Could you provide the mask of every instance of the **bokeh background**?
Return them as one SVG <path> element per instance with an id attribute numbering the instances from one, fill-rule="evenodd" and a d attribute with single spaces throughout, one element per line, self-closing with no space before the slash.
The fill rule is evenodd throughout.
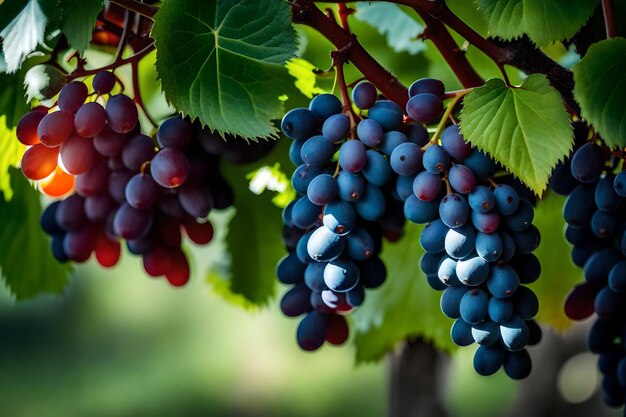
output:
<path id="1" fill-rule="evenodd" d="M 354 348 L 350 345 L 339 348 L 327 346 L 313 354 L 300 351 L 295 344 L 296 320 L 284 318 L 278 308 L 278 298 L 266 307 L 246 310 L 227 302 L 206 280 L 207 270 L 226 261 L 223 241 L 228 215 L 214 217 L 218 237 L 208 248 L 189 248 L 193 259 L 191 283 L 183 289 L 173 289 L 165 281 L 146 278 L 137 259 L 125 253 L 118 267 L 106 271 L 93 262 L 77 267 L 63 295 L 41 296 L 31 301 L 15 302 L 5 289 L 0 290 L 0 417 L 79 417 L 218 416 L 251 417 L 384 416 L 388 410 L 390 358 L 377 363 L 356 365 Z M 557 331 L 544 327 L 544 342 L 531 350 L 536 372 L 522 384 L 509 380 L 502 372 L 487 378 L 476 376 L 471 365 L 474 348 L 463 349 L 452 355 L 441 353 L 435 372 L 439 375 L 437 391 L 450 417 L 534 416 L 616 416 L 621 413 L 602 406 L 595 356 L 585 353 L 584 338 L 589 322 Z M 416 55 L 394 52 L 380 33 L 367 24 L 351 20 L 352 27 L 368 50 L 405 83 L 427 75 L 443 79 L 450 91 L 460 87 L 434 47 Z M 540 248 L 545 272 L 541 279 L 550 286 L 568 286 L 579 278 L 564 251 L 558 219 Z M 321 69 L 330 67 L 330 44 L 310 30 L 299 27 L 303 57 Z M 450 6 L 479 30 L 481 24 L 470 1 L 452 0 Z M 467 53 L 485 79 L 497 75 L 496 68 L 472 48 Z M 569 65 L 578 58 L 560 44 L 547 48 L 553 57 Z M 141 81 L 148 95 L 160 99 L 154 72 L 146 70 Z M 542 216 L 544 224 L 559 218 L 561 201 L 553 201 Z M 417 376 L 424 381 L 435 380 L 429 372 Z M 320 80 L 320 85 L 330 88 L 332 77 Z M 417 279 L 409 276 L 393 276 L 391 280 Z M 351 70 L 348 77 L 355 80 L 359 75 Z M 560 310 L 558 301 L 547 309 Z M 520 76 L 514 71 L 510 72 L 512 80 Z"/>

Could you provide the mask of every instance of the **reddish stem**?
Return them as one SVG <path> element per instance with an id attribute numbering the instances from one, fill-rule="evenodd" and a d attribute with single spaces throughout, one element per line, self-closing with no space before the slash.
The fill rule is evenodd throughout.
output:
<path id="1" fill-rule="evenodd" d="M 292 4 L 293 22 L 307 25 L 315 29 L 334 44 L 337 49 L 341 50 L 349 46 L 345 52 L 347 60 L 354 64 L 367 79 L 371 82 L 389 99 L 404 107 L 408 99 L 407 91 L 400 81 L 388 71 L 367 52 L 354 36 L 330 19 L 319 9 L 314 5 L 313 0 L 295 0 Z"/>
<path id="2" fill-rule="evenodd" d="M 608 39 L 615 37 L 617 34 L 613 9 L 612 2 L 611 0 L 601 0 L 607 38 Z"/>
<path id="3" fill-rule="evenodd" d="M 81 70 L 77 69 L 67 76 L 67 80 L 70 81 L 74 79 L 91 75 L 95 74 L 99 72 L 117 68 L 124 65 L 135 63 L 151 52 L 155 49 L 155 45 L 156 44 L 152 43 L 133 55 L 129 57 L 99 68 L 86 70 Z"/>

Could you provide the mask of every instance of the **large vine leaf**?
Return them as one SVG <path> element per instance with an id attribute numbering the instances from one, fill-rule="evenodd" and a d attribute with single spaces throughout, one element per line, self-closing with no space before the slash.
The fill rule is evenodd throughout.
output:
<path id="1" fill-rule="evenodd" d="M 522 36 L 525 32 L 537 45 L 545 45 L 552 42 L 571 38 L 585 23 L 599 4 L 599 0 L 476 0 L 487 21 L 488 27 L 491 33 L 504 39 L 511 39 Z"/>
<path id="2" fill-rule="evenodd" d="M 420 255 L 424 252 L 419 243 L 419 237 L 422 227 L 412 224 L 406 224 L 404 237 L 395 243 L 385 242 L 381 257 L 387 266 L 387 281 L 379 288 L 373 291 L 368 291 L 365 303 L 353 315 L 356 326 L 356 334 L 354 338 L 357 362 L 367 362 L 379 360 L 398 343 L 409 337 L 420 337 L 433 342 L 436 347 L 450 351 L 456 349 L 449 337 L 449 330 L 453 321 L 444 316 L 439 307 L 441 293 L 430 288 L 419 266 Z"/>
<path id="3" fill-rule="evenodd" d="M 10 168 L 15 167 L 18 165 L 25 150 L 25 146 L 18 141 L 15 136 L 15 129 L 9 129 L 6 125 L 6 116 L 0 116 L 0 191 L 3 195 L 4 200 L 8 201 L 12 198 L 13 194 L 11 187 L 10 172 Z"/>
<path id="4" fill-rule="evenodd" d="M 28 55 L 36 49 L 37 45 L 43 41 L 46 28 L 58 19 L 57 0 L 15 0 L 0 4 L 0 36 L 3 40 L 2 44 L 4 57 L 6 64 L 6 72 L 11 73 L 16 72 Z"/>
<path id="5" fill-rule="evenodd" d="M 86 49 L 91 38 L 93 29 L 95 25 L 97 16 L 103 5 L 103 0 L 60 0 L 60 6 L 63 12 L 62 18 L 61 29 L 66 36 L 70 45 L 81 53 Z"/>
<path id="6" fill-rule="evenodd" d="M 222 173 L 235 191 L 235 203 L 236 213 L 229 223 L 225 242 L 228 248 L 228 255 L 231 261 L 209 272 L 208 280 L 214 285 L 216 291 L 228 301 L 247 307 L 266 304 L 273 297 L 276 287 L 275 264 L 286 253 L 282 239 L 282 225 L 281 209 L 275 202 L 277 195 L 271 192 L 264 192 L 263 187 L 258 187 L 258 178 L 251 183 L 255 172 L 262 170 L 270 176 L 272 170 L 277 168 L 276 164 L 287 166 L 286 158 L 288 145 L 287 140 L 281 140 L 270 154 L 254 164 L 239 165 L 223 162 Z M 285 187 L 290 186 L 287 177 L 277 177 L 272 180 L 283 182 Z M 254 194 L 249 188 L 254 188 Z"/>
<path id="7" fill-rule="evenodd" d="M 221 133 L 230 132 L 248 138 L 275 136 L 277 131 L 270 120 L 282 117 L 283 106 L 279 99 L 283 93 L 284 79 L 289 78 L 283 64 L 294 55 L 297 48 L 295 32 L 291 25 L 290 9 L 287 2 L 272 0 L 243 0 L 205 1 L 167 0 L 156 15 L 153 33 L 157 47 L 157 68 L 166 96 L 178 110 L 194 118 L 199 117 L 202 122 Z"/>
<path id="8" fill-rule="evenodd" d="M 67 265 L 60 264 L 52 257 L 49 240 L 44 234 L 40 227 L 39 218 L 41 210 L 40 195 L 16 169 L 11 169 L 11 187 L 13 191 L 13 198 L 8 202 L 0 198 L 0 219 L 2 219 L 2 228 L 0 236 L 0 271 L 9 290 L 18 299 L 26 299 L 42 293 L 61 293 L 67 282 L 71 268 Z"/>
<path id="9" fill-rule="evenodd" d="M 407 52 L 414 55 L 426 49 L 426 45 L 418 36 L 424 31 L 424 26 L 415 20 L 403 10 L 395 4 L 391 3 L 359 2 L 357 6 L 356 18 L 370 25 L 382 35 L 386 36 L 387 44 L 397 52 Z"/>
<path id="10" fill-rule="evenodd" d="M 626 74 L 624 70 L 626 63 L 626 38 L 616 38 L 596 43 L 590 47 L 587 53 L 580 62 L 573 67 L 575 83 L 574 92 L 575 98 L 581 107 L 582 116 L 599 132 L 607 145 L 622 148 L 626 147 L 626 106 L 623 99 L 626 95 Z"/>
<path id="11" fill-rule="evenodd" d="M 548 82 L 544 74 L 533 74 L 526 78 L 519 87 L 507 87 L 501 79 L 491 79 L 482 87 L 476 89 L 465 97 L 460 124 L 461 130 L 467 140 L 480 149 L 489 153 L 507 169 L 518 177 L 530 188 L 538 194 L 544 191 L 550 174 L 555 166 L 572 148 L 572 130 L 567 112 L 559 94 Z"/>

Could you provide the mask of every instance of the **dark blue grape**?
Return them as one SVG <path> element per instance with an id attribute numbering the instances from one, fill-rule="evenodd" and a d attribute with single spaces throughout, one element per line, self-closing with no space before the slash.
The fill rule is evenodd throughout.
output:
<path id="1" fill-rule="evenodd" d="M 567 158 L 564 162 L 558 164 L 554 169 L 551 177 L 549 183 L 550 188 L 556 193 L 560 195 L 569 195 L 571 192 L 579 183 L 573 176 L 571 172 L 571 158 Z"/>
<path id="2" fill-rule="evenodd" d="M 159 187 L 157 184 L 149 175 L 140 173 L 131 178 L 127 185 L 126 184 L 125 193 L 126 201 L 133 207 L 140 210 L 145 210 L 153 206 L 156 202 L 159 196 Z"/>
<path id="3" fill-rule="evenodd" d="M 607 212 L 598 209 L 593 215 L 591 219 L 591 229 L 595 236 L 602 239 L 610 239 L 614 237 L 623 221 L 619 213 Z"/>
<path id="4" fill-rule="evenodd" d="M 400 175 L 416 175 L 422 167 L 422 151 L 419 146 L 410 142 L 409 142 L 398 145 L 392 152 L 390 159 L 391 168 Z"/>
<path id="5" fill-rule="evenodd" d="M 40 225 L 42 229 L 46 234 L 50 236 L 63 234 L 64 230 L 60 227 L 56 220 L 56 213 L 61 201 L 55 201 L 46 207 L 46 208 L 41 215 L 40 220 Z"/>
<path id="6" fill-rule="evenodd" d="M 353 202 L 359 199 L 364 192 L 365 188 L 365 181 L 360 173 L 353 173 L 346 171 L 340 171 L 336 179 L 339 197 L 346 201 Z"/>
<path id="7" fill-rule="evenodd" d="M 468 194 L 473 191 L 476 186 L 476 179 L 471 169 L 465 166 L 460 164 L 456 164 L 449 169 L 448 177 L 451 187 L 457 192 L 463 194 Z"/>
<path id="8" fill-rule="evenodd" d="M 464 288 L 466 291 L 460 301 L 459 306 L 460 317 L 468 323 L 473 325 L 481 322 L 486 319 L 488 312 L 489 297 L 485 291 L 475 288 L 468 290 Z"/>
<path id="9" fill-rule="evenodd" d="M 487 279 L 487 287 L 492 295 L 497 298 L 508 298 L 512 297 L 519 285 L 519 279 L 515 270 L 509 264 L 497 264 L 491 266 L 489 275 Z"/>
<path id="10" fill-rule="evenodd" d="M 517 255 L 511 260 L 510 264 L 516 271 L 521 284 L 529 284 L 535 282 L 539 277 L 541 273 L 541 265 L 539 259 L 534 254 L 531 253 L 527 254 L 521 254 Z"/>
<path id="11" fill-rule="evenodd" d="M 567 225 L 565 231 L 565 235 L 566 239 L 570 244 L 575 245 L 579 245 L 583 244 L 588 241 L 588 239 L 592 238 L 592 232 L 589 228 L 584 228 L 571 225 Z"/>
<path id="12" fill-rule="evenodd" d="M 458 287 L 463 286 L 457 277 L 456 272 L 457 260 L 444 255 L 441 260 L 438 266 L 437 273 L 438 278 L 441 282 L 447 286 Z"/>
<path id="13" fill-rule="evenodd" d="M 450 156 L 458 161 L 462 161 L 471 153 L 471 147 L 464 139 L 461 133 L 458 125 L 451 125 L 444 129 L 441 136 L 441 143 L 443 148 Z"/>
<path id="14" fill-rule="evenodd" d="M 286 113 L 281 122 L 281 129 L 284 134 L 291 139 L 304 140 L 309 138 L 315 133 L 317 121 L 316 117 L 309 109 L 303 108 L 294 108 Z"/>
<path id="15" fill-rule="evenodd" d="M 377 92 L 375 86 L 369 82 L 363 81 L 356 85 L 352 91 L 352 100 L 355 105 L 361 109 L 365 110 L 371 108 L 375 104 L 377 97 Z"/>
<path id="16" fill-rule="evenodd" d="M 599 251 L 595 251 L 586 261 L 583 268 L 585 279 L 588 282 L 593 285 L 606 286 L 608 276 L 613 266 L 621 261 L 621 257 L 619 253 L 612 248 L 607 248 Z"/>
<path id="17" fill-rule="evenodd" d="M 487 233 L 478 232 L 476 236 L 475 248 L 478 255 L 485 260 L 489 262 L 495 262 L 501 257 L 503 250 L 503 246 L 502 239 L 498 233 L 485 234 Z"/>
<path id="18" fill-rule="evenodd" d="M 620 207 L 622 200 L 619 194 L 615 191 L 614 182 L 614 176 L 611 174 L 607 174 L 604 178 L 600 179 L 596 185 L 595 196 L 595 201 L 598 208 L 604 211 L 612 211 L 616 210 Z"/>
<path id="19" fill-rule="evenodd" d="M 436 217 L 440 206 L 438 200 L 427 202 L 422 201 L 413 194 L 411 194 L 404 203 L 404 214 L 407 220 L 417 224 L 427 223 Z"/>
<path id="20" fill-rule="evenodd" d="M 508 185 L 499 185 L 494 189 L 493 194 L 494 196 L 496 209 L 503 215 L 512 215 L 518 209 L 520 200 L 519 196 L 515 189 Z"/>
<path id="21" fill-rule="evenodd" d="M 350 120 L 346 115 L 342 114 L 336 114 L 331 116 L 323 123 L 322 128 L 322 135 L 329 141 L 334 143 L 345 139 L 349 136 L 350 130 Z"/>
<path id="22" fill-rule="evenodd" d="M 453 229 L 449 229 L 439 220 L 440 221 L 442 230 L 447 229 L 445 233 L 445 250 L 450 257 L 457 259 L 462 259 L 474 252 L 476 235 L 473 228 L 470 225 L 466 224 L 460 227 Z"/>
<path id="23" fill-rule="evenodd" d="M 412 119 L 421 123 L 431 123 L 437 120 L 443 113 L 443 104 L 441 98 L 435 95 L 428 93 L 421 93 L 410 98 L 406 106 L 406 112 Z"/>
<path id="24" fill-rule="evenodd" d="M 468 201 L 471 208 L 475 211 L 482 213 L 486 213 L 492 210 L 495 205 L 495 197 L 493 192 L 488 188 L 484 186 L 477 186 L 473 191 L 469 193 L 468 197 Z"/>
<path id="25" fill-rule="evenodd" d="M 418 123 L 412 123 L 406 125 L 403 131 L 406 136 L 408 141 L 416 144 L 421 147 L 423 147 L 430 141 L 428 130 L 422 125 Z"/>
<path id="26" fill-rule="evenodd" d="M 450 287 L 446 289 L 443 293 L 441 297 L 440 303 L 440 307 L 442 311 L 447 317 L 451 318 L 456 319 L 460 318 L 462 314 L 460 310 L 461 300 L 465 297 L 468 292 L 467 288 L 460 286 L 462 287 Z"/>
<path id="27" fill-rule="evenodd" d="M 374 254 L 375 250 L 373 238 L 371 236 L 365 229 L 357 228 L 346 236 L 346 254 L 352 259 L 358 261 L 363 261 L 369 258 Z"/>
<path id="28" fill-rule="evenodd" d="M 307 265 L 305 265 L 305 269 L 303 274 L 304 282 L 309 289 L 313 291 L 320 292 L 324 290 L 328 289 L 324 281 L 324 270 L 328 262 L 312 262 Z"/>
<path id="29" fill-rule="evenodd" d="M 288 317 L 296 317 L 305 314 L 311 310 L 310 298 L 311 290 L 302 284 L 299 284 L 290 289 L 283 297 L 280 304 L 281 311 Z"/>
<path id="30" fill-rule="evenodd" d="M 516 254 L 529 254 L 533 251 L 539 246 L 540 242 L 540 235 L 538 229 L 532 224 L 527 230 L 519 232 L 512 233 L 512 236 L 515 243 L 516 249 Z"/>
<path id="31" fill-rule="evenodd" d="M 609 285 L 612 290 L 619 293 L 626 293 L 626 261 L 623 261 L 613 266 L 609 273 L 608 280 Z"/>
<path id="32" fill-rule="evenodd" d="M 529 228 L 532 224 L 534 216 L 534 209 L 532 205 L 528 200 L 524 199 L 520 199 L 518 207 L 516 211 L 511 215 L 504 217 L 504 223 L 509 230 L 517 232 L 525 230 Z"/>
<path id="33" fill-rule="evenodd" d="M 325 227 L 319 227 L 309 236 L 307 244 L 307 251 L 309 256 L 314 260 L 320 262 L 328 262 L 337 258 L 343 251 L 345 247 L 345 238 L 335 234 L 330 231 Z"/>
<path id="34" fill-rule="evenodd" d="M 313 259 L 309 256 L 308 251 L 308 242 L 315 230 L 310 230 L 312 231 L 307 232 L 301 236 L 297 243 L 296 248 L 296 254 L 299 260 L 303 263 L 307 264 L 313 262 Z"/>
<path id="35" fill-rule="evenodd" d="M 443 83 L 439 80 L 431 78 L 423 78 L 417 80 L 413 82 L 409 88 L 408 92 L 410 98 L 419 94 L 426 93 L 441 97 L 445 94 L 445 87 Z"/>
<path id="36" fill-rule="evenodd" d="M 304 196 L 298 199 L 293 207 L 291 217 L 294 225 L 302 229 L 306 229 L 316 224 L 319 220 L 320 215 L 322 211 L 321 207 L 312 203 L 307 196 Z"/>
<path id="37" fill-rule="evenodd" d="M 421 201 L 432 201 L 440 195 L 442 189 L 443 183 L 441 176 L 427 171 L 422 171 L 416 176 L 412 186 L 412 191 Z"/>
<path id="38" fill-rule="evenodd" d="M 314 136 L 303 143 L 300 153 L 301 160 L 305 163 L 311 166 L 322 166 L 329 163 L 335 151 L 334 145 L 323 136 Z"/>
<path id="39" fill-rule="evenodd" d="M 333 115 L 340 113 L 342 110 L 342 103 L 335 95 L 326 93 L 315 96 L 311 101 L 309 105 L 309 110 L 318 118 L 322 119 L 326 119 Z"/>
<path id="40" fill-rule="evenodd" d="M 350 233 L 356 225 L 357 218 L 355 210 L 350 203 L 341 200 L 337 200 L 329 203 L 324 207 L 323 223 L 329 230 L 338 235 L 344 235 Z"/>
<path id="41" fill-rule="evenodd" d="M 518 316 L 514 316 L 504 323 L 500 324 L 501 339 L 504 346 L 508 349 L 514 351 L 520 350 L 528 344 L 529 338 L 529 331 L 525 321 Z"/>
<path id="42" fill-rule="evenodd" d="M 497 170 L 497 166 L 495 162 L 487 155 L 481 151 L 477 149 L 473 149 L 471 153 L 463 160 L 464 165 L 472 170 L 477 180 L 480 181 L 486 180 L 487 178 L 491 177 L 495 174 Z"/>
<path id="43" fill-rule="evenodd" d="M 605 158 L 601 147 L 593 143 L 587 143 L 582 146 L 573 154 L 571 162 L 571 171 L 574 178 L 583 183 L 591 183 L 596 181 L 600 176 L 604 168 Z"/>
<path id="44" fill-rule="evenodd" d="M 65 237 L 65 233 L 59 234 L 52 236 L 52 254 L 56 261 L 63 263 L 69 261 L 68 256 L 64 249 L 63 244 Z"/>
<path id="45" fill-rule="evenodd" d="M 473 365 L 475 370 L 479 375 L 488 376 L 495 374 L 504 363 L 506 356 L 506 351 L 497 345 L 495 346 L 479 346 L 474 355 Z"/>
<path id="46" fill-rule="evenodd" d="M 336 259 L 329 262 L 325 267 L 323 275 L 326 286 L 333 291 L 338 292 L 347 292 L 356 286 L 359 281 L 359 269 L 355 263 L 346 259 Z"/>
<path id="47" fill-rule="evenodd" d="M 338 191 L 335 179 L 331 174 L 320 174 L 311 180 L 307 188 L 307 196 L 312 203 L 321 206 L 327 204 L 334 199 Z"/>
<path id="48" fill-rule="evenodd" d="M 336 292 L 329 289 L 321 292 L 322 301 L 327 307 L 331 308 L 333 313 L 346 313 L 350 312 L 353 308 L 348 302 L 346 292 Z"/>
<path id="49" fill-rule="evenodd" d="M 413 186 L 416 176 L 405 176 L 399 175 L 397 177 L 395 190 L 397 194 L 401 201 L 406 201 L 414 192 Z"/>
<path id="50" fill-rule="evenodd" d="M 466 200 L 458 194 L 452 193 L 445 196 L 442 200 L 439 206 L 439 214 L 442 220 L 448 227 L 453 228 L 459 227 L 465 224 L 469 216 L 469 206 Z"/>
<path id="51" fill-rule="evenodd" d="M 379 151 L 388 156 L 390 156 L 395 148 L 401 144 L 408 141 L 407 137 L 403 133 L 396 131 L 389 131 L 384 134 L 383 138 L 378 147 Z"/>
<path id="52" fill-rule="evenodd" d="M 486 320 L 480 323 L 472 325 L 472 334 L 474 341 L 480 345 L 486 346 L 490 346 L 496 343 L 500 335 L 500 330 L 498 324 L 490 320 Z"/>
<path id="53" fill-rule="evenodd" d="M 377 288 L 385 282 L 387 273 L 385 263 L 377 256 L 373 256 L 363 262 L 359 262 L 360 278 L 360 283 L 366 288 Z"/>
<path id="54" fill-rule="evenodd" d="M 438 253 L 445 250 L 445 244 L 447 233 L 450 230 L 439 218 L 426 225 L 421 234 L 419 239 L 422 247 L 426 252 L 433 253 Z"/>
<path id="55" fill-rule="evenodd" d="M 348 304 L 353 307 L 358 307 L 362 305 L 365 299 L 365 293 L 364 289 L 362 285 L 358 285 L 351 289 L 350 291 L 346 292 L 346 296 Z"/>
<path id="56" fill-rule="evenodd" d="M 291 254 L 284 256 L 277 265 L 276 270 L 276 274 L 280 282 L 287 284 L 295 284 L 303 282 L 305 270 L 307 266 L 300 261 L 295 253 L 291 253 Z"/>
<path id="57" fill-rule="evenodd" d="M 173 117 L 164 121 L 159 127 L 156 135 L 159 145 L 163 148 L 169 148 L 183 150 L 188 146 L 192 139 L 193 132 L 191 125 L 180 117 Z"/>
<path id="58" fill-rule="evenodd" d="M 513 304 L 510 300 L 506 299 L 501 299 L 493 297 L 489 300 L 488 311 L 489 318 L 493 321 L 497 323 L 502 323 L 508 321 L 512 317 L 514 310 Z"/>
<path id="59" fill-rule="evenodd" d="M 472 253 L 457 262 L 456 273 L 459 281 L 465 285 L 474 287 L 480 285 L 486 281 L 490 271 L 490 264 L 475 253 Z"/>
<path id="60" fill-rule="evenodd" d="M 366 149 L 362 142 L 355 140 L 349 140 L 341 146 L 339 153 L 339 163 L 342 169 L 354 173 L 361 171 L 365 167 L 367 160 L 367 156 Z"/>
<path id="61" fill-rule="evenodd" d="M 537 297 L 532 290 L 524 286 L 519 286 L 515 293 L 513 299 L 513 303 L 516 315 L 526 321 L 532 319 L 537 315 L 539 308 L 539 302 Z"/>
<path id="62" fill-rule="evenodd" d="M 474 339 L 472 335 L 472 326 L 467 323 L 460 318 L 456 319 L 451 328 L 450 335 L 452 340 L 456 345 L 461 346 L 468 346 L 474 343 Z"/>
<path id="63" fill-rule="evenodd" d="M 393 173 L 390 164 L 384 156 L 375 150 L 368 150 L 366 153 L 367 161 L 365 166 L 361 171 L 362 174 L 369 183 L 378 186 L 384 186 L 391 178 Z"/>
<path id="64" fill-rule="evenodd" d="M 499 260 L 502 262 L 507 262 L 511 260 L 515 254 L 516 250 L 514 241 L 510 234 L 500 230 L 499 234 L 502 241 L 502 254 Z"/>
<path id="65" fill-rule="evenodd" d="M 423 163 L 425 169 L 429 172 L 436 174 L 440 174 L 447 170 L 450 165 L 449 155 L 440 145 L 434 144 L 427 148 L 424 152 Z"/>
<path id="66" fill-rule="evenodd" d="M 595 201 L 595 189 L 592 185 L 582 184 L 575 188 L 567 198 L 563 208 L 563 217 L 568 224 L 580 227 L 589 227 L 591 217 L 596 210 Z"/>
<path id="67" fill-rule="evenodd" d="M 377 121 L 370 119 L 363 119 L 357 126 L 356 132 L 359 140 L 369 147 L 374 147 L 381 143 L 383 139 L 383 130 L 381 125 Z"/>
<path id="68" fill-rule="evenodd" d="M 523 349 L 518 351 L 507 352 L 503 367 L 505 372 L 511 379 L 518 380 L 524 379 L 530 374 L 532 367 L 531 359 L 526 349 Z"/>
<path id="69" fill-rule="evenodd" d="M 625 172 L 624 170 L 619 173 L 616 176 L 614 180 L 614 190 L 615 188 L 616 193 L 622 197 L 626 197 L 626 170 Z"/>
<path id="70" fill-rule="evenodd" d="M 398 128 L 402 122 L 404 115 L 401 107 L 394 102 L 389 100 L 379 100 L 368 110 L 368 118 L 377 121 L 382 126 L 384 131 L 390 131 Z"/>
<path id="71" fill-rule="evenodd" d="M 322 346 L 325 340 L 330 316 L 326 314 L 315 311 L 312 311 L 307 314 L 299 324 L 296 335 L 298 345 L 305 351 L 312 351 L 316 350 Z"/>
<path id="72" fill-rule="evenodd" d="M 308 186 L 312 180 L 323 172 L 322 168 L 317 167 L 313 167 L 305 164 L 302 164 L 294 171 L 291 178 L 291 182 L 293 187 L 297 193 L 302 194 L 306 194 Z"/>
<path id="73" fill-rule="evenodd" d="M 377 187 L 367 182 L 365 189 L 365 193 L 357 201 L 353 203 L 357 213 L 363 218 L 370 221 L 376 221 L 384 214 L 386 206 L 385 197 L 381 190 Z"/>
<path id="74" fill-rule="evenodd" d="M 304 140 L 295 140 L 290 144 L 289 153 L 289 157 L 292 163 L 297 166 L 304 164 L 301 155 L 301 150 L 303 146 L 306 141 Z"/>
<path id="75" fill-rule="evenodd" d="M 440 253 L 433 253 L 425 252 L 420 259 L 420 266 L 423 272 L 427 275 L 436 274 L 437 276 L 439 264 L 444 255 Z"/>
<path id="76" fill-rule="evenodd" d="M 427 282 L 430 287 L 434 290 L 437 291 L 442 291 L 449 287 L 448 286 L 442 283 L 439 279 L 437 275 L 438 274 L 426 274 Z"/>

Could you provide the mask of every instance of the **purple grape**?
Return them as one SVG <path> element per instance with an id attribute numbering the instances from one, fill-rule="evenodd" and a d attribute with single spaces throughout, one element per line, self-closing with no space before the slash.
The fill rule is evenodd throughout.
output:
<path id="1" fill-rule="evenodd" d="M 409 88 L 409 98 L 413 97 L 419 94 L 428 93 L 440 97 L 445 94 L 445 87 L 443 83 L 439 80 L 431 78 L 424 78 L 414 81 Z"/>
<path id="2" fill-rule="evenodd" d="M 416 176 L 412 186 L 413 193 L 421 200 L 427 202 L 432 201 L 438 197 L 441 192 L 443 184 L 441 176 L 427 171 L 423 171 Z"/>
<path id="3" fill-rule="evenodd" d="M 377 97 L 377 92 L 375 86 L 369 82 L 363 81 L 356 85 L 352 91 L 352 100 L 355 105 L 361 109 L 365 110 L 371 108 L 375 104 Z"/>
<path id="4" fill-rule="evenodd" d="M 183 209 L 190 215 L 195 218 L 206 218 L 214 205 L 213 197 L 209 190 L 200 183 L 193 181 L 187 181 L 179 188 L 178 199 Z"/>
<path id="5" fill-rule="evenodd" d="M 471 151 L 471 147 L 464 139 L 461 133 L 458 125 L 451 125 L 444 129 L 441 136 L 441 144 L 442 146 L 450 156 L 458 161 L 461 161 L 469 155 Z"/>
<path id="6" fill-rule="evenodd" d="M 407 142 L 397 146 L 392 153 L 390 159 L 391 168 L 400 175 L 415 175 L 422 167 L 422 156 L 423 152 L 419 146 L 411 142 Z"/>
<path id="7" fill-rule="evenodd" d="M 114 157 L 119 155 L 122 151 L 126 143 L 126 137 L 122 134 L 113 131 L 106 126 L 105 126 L 103 130 L 94 137 L 93 141 L 96 151 L 103 156 Z"/>
<path id="8" fill-rule="evenodd" d="M 84 104 L 79 108 L 74 117 L 74 131 L 80 136 L 86 138 L 91 138 L 95 136 L 103 130 L 106 124 L 106 113 L 103 107 L 98 102 L 90 102 Z"/>
<path id="9" fill-rule="evenodd" d="M 471 169 L 463 165 L 457 164 L 450 168 L 448 175 L 448 177 L 451 187 L 457 192 L 461 194 L 468 194 L 475 189 L 476 185 L 476 179 Z"/>
<path id="10" fill-rule="evenodd" d="M 101 95 L 110 93 L 114 87 L 117 80 L 114 74 L 108 71 L 103 71 L 96 74 L 92 82 L 93 89 L 99 94 Z"/>
<path id="11" fill-rule="evenodd" d="M 431 123 L 438 119 L 443 113 L 443 105 L 440 97 L 434 95 L 429 93 L 421 93 L 410 98 L 406 106 L 406 112 L 412 119 L 421 123 Z"/>
<path id="12" fill-rule="evenodd" d="M 138 122 L 138 113 L 137 108 L 132 99 L 125 95 L 121 94 L 117 94 L 109 98 L 106 104 L 107 125 L 114 131 L 118 133 L 128 133 L 134 129 Z"/>
<path id="13" fill-rule="evenodd" d="M 138 210 L 126 203 L 121 205 L 115 214 L 113 224 L 114 230 L 117 235 L 127 240 L 137 239 L 147 234 L 152 224 L 152 214 L 148 211 L 144 211 Z"/>
<path id="14" fill-rule="evenodd" d="M 155 181 L 147 174 L 140 173 L 133 176 L 127 184 L 125 190 L 125 197 L 128 204 L 137 209 L 141 210 L 145 210 L 153 206 L 159 197 L 159 188 Z"/>
<path id="15" fill-rule="evenodd" d="M 140 134 L 135 136 L 127 142 L 122 152 L 122 160 L 127 168 L 132 171 L 139 171 L 144 163 L 152 160 L 155 155 L 155 148 L 153 140 L 150 137 Z"/>
<path id="16" fill-rule="evenodd" d="M 193 132 L 190 124 L 179 117 L 173 117 L 166 120 L 159 126 L 156 136 L 159 144 L 162 148 L 168 148 L 180 150 L 184 150 L 188 146 L 192 139 Z"/>
<path id="17" fill-rule="evenodd" d="M 183 184 L 189 175 L 190 171 L 190 165 L 188 160 L 182 152 L 172 149 L 163 149 L 157 153 L 151 161 L 150 168 L 152 176 L 157 183 L 163 187 L 168 188 L 175 188 Z"/>
<path id="18" fill-rule="evenodd" d="M 72 81 L 64 86 L 59 93 L 58 104 L 59 109 L 72 113 L 76 112 L 85 101 L 88 95 L 88 88 L 83 82 L 77 81 Z"/>

